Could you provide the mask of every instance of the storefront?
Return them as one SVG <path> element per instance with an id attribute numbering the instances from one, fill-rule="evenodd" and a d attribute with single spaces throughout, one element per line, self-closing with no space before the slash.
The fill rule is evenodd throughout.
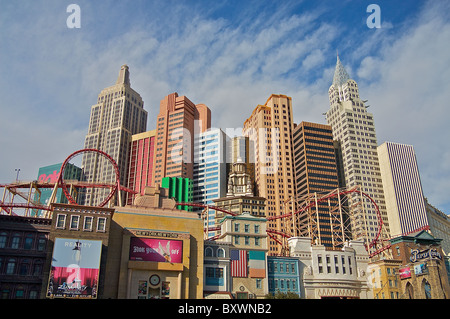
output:
<path id="1" fill-rule="evenodd" d="M 201 299 L 203 295 L 203 224 L 197 213 L 175 209 L 175 200 L 166 197 L 165 189 L 151 189 L 146 189 L 149 195 L 143 195 L 139 205 L 121 207 L 117 207 L 112 222 L 107 265 L 106 269 L 105 298 L 134 299 Z"/>
<path id="2" fill-rule="evenodd" d="M 189 234 L 183 233 L 141 230 L 127 230 L 130 234 L 129 236 L 124 236 L 124 244 L 128 243 L 129 249 L 127 292 L 126 299 L 181 299 L 184 274 L 183 257 L 184 250 L 189 249 Z"/>

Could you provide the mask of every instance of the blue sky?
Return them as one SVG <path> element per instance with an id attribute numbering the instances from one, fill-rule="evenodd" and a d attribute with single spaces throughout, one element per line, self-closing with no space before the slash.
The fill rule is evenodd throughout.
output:
<path id="1" fill-rule="evenodd" d="M 415 147 L 424 193 L 431 203 L 450 214 L 450 150 L 446 143 L 450 133 L 447 108 L 450 97 L 450 3 L 446 1 L 361 1 L 304 0 L 300 1 L 64 1 L 0 0 L 0 62 L 3 69 L 0 79 L 0 142 L 1 150 L 0 183 L 13 181 L 16 177 L 15 168 L 21 168 L 19 179 L 36 180 L 39 167 L 61 162 L 71 153 L 82 148 L 89 121 L 90 109 L 102 89 L 115 83 L 121 65 L 127 63 L 130 68 L 132 87 L 143 96 L 145 110 L 149 112 L 148 129 L 154 129 L 160 100 L 173 91 L 185 95 L 195 103 L 205 103 L 212 111 L 212 126 L 224 128 L 240 128 L 256 105 L 265 103 L 270 94 L 285 94 L 293 98 L 294 122 L 311 121 L 326 123 L 323 114 L 329 107 L 327 92 L 332 81 L 337 51 L 350 76 L 358 82 L 361 98 L 369 100 L 370 110 L 374 115 L 378 144 L 388 141 L 409 144 Z M 65 23 L 69 15 L 65 9 L 72 3 L 79 4 L 81 11 L 81 29 L 69 29 Z M 371 29 L 366 25 L 368 4 L 378 4 L 381 10 L 381 29 Z"/>

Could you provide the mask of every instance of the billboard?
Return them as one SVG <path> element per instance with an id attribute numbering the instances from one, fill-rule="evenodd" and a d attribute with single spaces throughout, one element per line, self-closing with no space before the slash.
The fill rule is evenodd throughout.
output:
<path id="1" fill-rule="evenodd" d="M 399 273 L 400 279 L 410 278 L 411 276 L 411 272 L 410 267 L 407 267 L 399 269 Z"/>
<path id="2" fill-rule="evenodd" d="M 427 265 L 426 263 L 421 263 L 423 264 L 418 264 L 414 265 L 414 271 L 415 275 L 421 275 L 428 274 L 428 270 Z"/>
<path id="3" fill-rule="evenodd" d="M 55 238 L 48 288 L 47 289 L 47 297 L 52 298 L 56 298 L 60 297 L 67 298 L 97 298 L 99 273 L 102 245 L 102 241 L 96 240 L 66 239 L 68 238 Z"/>
<path id="4" fill-rule="evenodd" d="M 130 240 L 130 251 L 129 258 L 130 260 L 147 261 L 165 262 L 176 263 L 182 263 L 183 247 L 183 240 L 172 240 L 153 238 L 146 238 L 132 237 Z"/>

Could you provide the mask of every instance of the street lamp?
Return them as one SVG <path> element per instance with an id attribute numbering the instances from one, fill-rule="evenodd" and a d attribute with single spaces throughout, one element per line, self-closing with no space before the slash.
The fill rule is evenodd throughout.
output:
<path id="1" fill-rule="evenodd" d="M 14 170 L 17 172 L 16 177 L 16 182 L 18 182 L 18 175 L 19 177 L 20 168 Z"/>

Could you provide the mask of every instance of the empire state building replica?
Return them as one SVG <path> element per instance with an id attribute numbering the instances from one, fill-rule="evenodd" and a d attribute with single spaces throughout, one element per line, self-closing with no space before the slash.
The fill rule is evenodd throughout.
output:
<path id="1" fill-rule="evenodd" d="M 326 113 L 327 124 L 332 126 L 333 139 L 339 142 L 342 152 L 346 188 L 358 187 L 360 191 L 370 196 L 376 203 L 379 208 L 384 226 L 380 238 L 387 237 L 389 233 L 389 228 L 384 195 L 377 151 L 377 141 L 373 115 L 367 111 L 366 101 L 361 100 L 357 83 L 347 73 L 338 56 L 332 84 L 328 90 L 330 104 L 330 108 Z M 379 224 L 375 206 L 368 199 L 354 192 L 350 197 L 350 204 L 351 228 L 353 239 L 365 239 L 365 244 L 369 244 L 378 236 Z"/>
<path id="2" fill-rule="evenodd" d="M 147 124 L 147 112 L 143 107 L 144 102 L 139 94 L 131 88 L 129 69 L 127 65 L 122 65 L 115 85 L 103 89 L 98 96 L 97 103 L 91 107 L 89 127 L 85 140 L 84 149 L 97 149 L 106 153 L 112 157 L 118 165 L 120 176 L 120 185 L 127 186 L 129 154 L 131 135 L 145 132 Z M 109 161 L 105 158 L 95 153 L 85 153 L 82 159 L 82 167 L 85 180 L 89 182 L 116 183 L 116 177 Z M 86 193 L 82 195 L 81 201 L 84 205 L 95 206 L 102 202 L 109 195 L 110 189 L 87 188 Z M 122 203 L 117 202 L 112 204 L 124 205 L 126 196 L 122 195 Z"/>

